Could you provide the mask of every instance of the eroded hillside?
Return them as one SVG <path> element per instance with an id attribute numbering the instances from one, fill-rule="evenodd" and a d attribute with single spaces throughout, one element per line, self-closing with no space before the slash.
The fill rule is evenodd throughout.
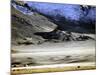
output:
<path id="1" fill-rule="evenodd" d="M 34 34 L 36 32 L 50 32 L 54 30 L 57 26 L 57 25 L 51 22 L 45 17 L 36 12 L 31 12 L 32 14 L 31 15 L 22 13 L 22 12 L 16 9 L 16 6 L 12 5 L 11 8 L 12 9 L 11 12 L 12 28 L 12 42 L 13 44 L 17 44 L 23 41 L 23 42 L 27 41 L 31 41 L 31 43 L 35 44 L 33 43 L 43 42 L 44 40 L 42 37 Z"/>

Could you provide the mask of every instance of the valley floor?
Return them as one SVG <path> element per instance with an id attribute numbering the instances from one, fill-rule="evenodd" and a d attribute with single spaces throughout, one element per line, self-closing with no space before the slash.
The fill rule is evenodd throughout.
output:
<path id="1" fill-rule="evenodd" d="M 94 63 L 95 65 L 95 40 L 89 40 L 85 41 L 78 41 L 64 42 L 56 43 L 50 42 L 46 42 L 42 44 L 38 45 L 26 45 L 16 46 L 12 46 L 12 49 L 16 51 L 16 52 L 11 54 L 12 56 L 11 55 L 12 59 L 12 66 L 19 64 L 17 65 L 20 66 L 36 66 L 43 65 L 58 64 L 69 64 L 82 63 L 86 62 L 84 63 L 88 62 L 86 63 Z"/>

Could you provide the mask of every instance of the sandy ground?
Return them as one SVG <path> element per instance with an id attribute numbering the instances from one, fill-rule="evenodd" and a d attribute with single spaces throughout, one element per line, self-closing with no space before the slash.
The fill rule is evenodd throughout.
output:
<path id="1" fill-rule="evenodd" d="M 78 63 L 85 63 L 83 62 L 87 63 L 85 62 L 89 63 L 92 62 L 90 63 L 95 63 L 95 40 L 88 40 L 86 41 L 77 41 L 67 42 L 57 43 L 47 42 L 43 44 L 37 45 L 26 45 L 16 46 L 12 46 L 12 49 L 17 51 L 17 53 L 12 53 L 12 62 L 21 62 L 21 64 L 30 64 L 31 62 L 31 66 L 45 65 L 54 64 L 63 64 Z"/>

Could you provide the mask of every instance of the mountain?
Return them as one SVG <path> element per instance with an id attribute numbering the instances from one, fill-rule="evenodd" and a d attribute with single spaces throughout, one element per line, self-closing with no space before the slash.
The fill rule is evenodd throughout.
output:
<path id="1" fill-rule="evenodd" d="M 26 0 L 26 4 L 29 4 L 27 5 L 34 9 L 35 8 L 38 12 L 47 17 L 53 22 L 58 25 L 58 29 L 66 31 L 76 32 L 83 33 L 95 33 L 95 29 L 96 25 L 95 26 L 96 18 L 96 7 L 91 5 L 86 5 L 72 4 L 68 4 L 54 3 L 38 2 L 27 2 Z"/>
<path id="2" fill-rule="evenodd" d="M 78 5 L 79 9 L 81 7 L 83 8 L 79 11 L 84 10 L 85 15 L 89 17 L 87 18 L 84 16 L 79 19 L 75 20 L 74 20 L 71 18 L 65 18 L 65 16 L 60 14 L 59 12 L 58 14 L 58 10 L 56 10 L 57 14 L 55 16 L 53 15 L 49 15 L 49 13 L 47 14 L 40 12 L 37 8 L 32 5 L 32 7 L 27 4 L 27 2 L 25 3 L 22 1 L 13 1 L 11 4 L 11 15 L 12 25 L 11 23 L 12 31 L 12 43 L 13 45 L 24 44 L 28 45 L 29 44 L 40 44 L 46 41 L 60 42 L 60 41 L 64 42 L 62 41 L 72 41 L 70 40 L 79 41 L 91 39 L 94 39 L 94 35 L 92 38 L 88 33 L 93 33 L 91 34 L 95 33 L 95 20 L 93 18 L 89 19 L 91 17 L 89 16 L 94 14 L 92 9 L 95 8 L 90 6 L 87 7 L 84 7 L 80 5 Z M 93 13 L 88 12 L 88 13 L 91 13 L 87 15 L 86 14 L 86 8 L 87 8 L 87 11 L 90 11 L 89 9 L 91 9 L 91 11 Z M 74 10 L 73 7 L 72 10 Z M 76 5 L 75 8 L 77 7 Z M 84 35 L 87 34 L 89 35 Z"/>
<path id="3" fill-rule="evenodd" d="M 36 12 L 31 12 L 31 14 L 26 14 L 17 9 L 15 4 L 12 4 L 11 9 L 11 16 L 12 24 L 11 22 L 12 30 L 11 28 L 12 34 L 12 43 L 15 44 L 19 44 L 23 43 L 30 44 L 32 43 L 35 44 L 43 42 L 45 39 L 44 39 L 40 36 L 34 34 L 34 33 L 39 32 L 50 32 L 54 30 L 55 28 L 56 30 L 57 25 L 49 21 L 48 18 L 47 18 Z M 21 5 L 20 7 L 22 7 Z"/>

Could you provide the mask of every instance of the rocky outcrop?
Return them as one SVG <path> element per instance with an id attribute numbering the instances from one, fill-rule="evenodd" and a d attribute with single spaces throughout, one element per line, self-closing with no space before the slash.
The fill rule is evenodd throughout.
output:
<path id="1" fill-rule="evenodd" d="M 54 43 L 58 42 L 62 42 L 73 41 L 80 41 L 91 40 L 95 40 L 95 36 L 89 36 L 93 34 L 88 35 L 90 34 L 85 34 L 72 32 L 67 31 L 55 30 L 57 31 L 49 32 L 38 32 L 34 34 L 41 36 L 49 41 L 56 42 Z"/>

